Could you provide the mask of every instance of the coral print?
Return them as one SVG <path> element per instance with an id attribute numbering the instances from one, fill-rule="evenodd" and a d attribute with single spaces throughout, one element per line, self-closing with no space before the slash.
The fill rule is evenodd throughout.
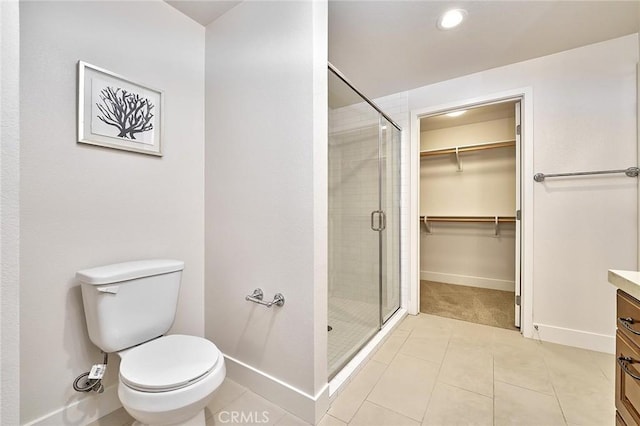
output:
<path id="1" fill-rule="evenodd" d="M 153 122 L 152 122 L 154 106 L 149 99 L 128 91 L 121 88 L 108 86 L 100 91 L 100 102 L 95 104 L 100 112 L 96 117 L 107 125 L 115 127 L 118 132 L 117 137 L 126 138 L 136 140 L 135 134 L 153 130 Z"/>

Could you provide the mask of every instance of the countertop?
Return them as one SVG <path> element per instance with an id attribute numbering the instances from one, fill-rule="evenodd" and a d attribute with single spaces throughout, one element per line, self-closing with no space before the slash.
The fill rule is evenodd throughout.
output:
<path id="1" fill-rule="evenodd" d="M 608 270 L 608 280 L 611 284 L 627 293 L 633 297 L 640 300 L 640 271 L 611 270 Z"/>

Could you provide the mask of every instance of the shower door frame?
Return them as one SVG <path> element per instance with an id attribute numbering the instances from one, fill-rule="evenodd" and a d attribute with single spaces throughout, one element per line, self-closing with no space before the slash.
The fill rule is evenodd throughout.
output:
<path id="1" fill-rule="evenodd" d="M 400 198 L 398 209 L 394 214 L 398 215 L 398 224 L 396 231 L 398 234 L 398 250 L 397 254 L 398 260 L 397 282 L 398 292 L 398 301 L 397 306 L 392 313 L 389 314 L 386 320 L 383 310 L 382 296 L 383 294 L 383 286 L 386 282 L 383 275 L 383 238 L 382 234 L 386 229 L 386 214 L 383 208 L 382 195 L 383 188 L 382 155 L 383 138 L 382 131 L 382 120 L 384 119 L 390 124 L 399 132 L 397 141 L 392 139 L 392 143 L 395 142 L 398 144 L 398 160 L 400 163 L 401 149 L 401 136 L 402 128 L 350 82 L 346 77 L 329 62 L 328 65 L 328 72 L 332 72 L 336 76 L 368 104 L 378 113 L 378 210 L 371 212 L 371 229 L 378 232 L 378 322 L 377 332 L 372 335 L 361 345 L 353 350 L 350 356 L 334 371 L 329 374 L 329 380 L 336 376 L 380 331 L 385 323 L 402 307 L 401 264 L 400 260 L 402 251 L 401 228 L 402 219 L 401 212 L 402 201 Z M 374 214 L 378 212 L 378 229 L 374 229 Z M 400 194 L 401 171 L 398 167 L 398 190 Z"/>
<path id="2" fill-rule="evenodd" d="M 384 238 L 394 238 L 394 234 L 388 232 L 384 235 L 380 231 L 379 240 L 379 262 L 380 266 L 379 307 L 380 318 L 379 329 L 402 307 L 401 262 L 402 245 L 401 232 L 401 207 L 402 203 L 401 194 L 401 134 L 402 130 L 385 115 L 380 114 L 379 119 L 378 131 L 379 143 L 378 153 L 379 181 L 379 207 L 384 216 L 385 224 L 383 231 L 387 230 L 387 221 L 388 203 L 384 203 L 388 194 L 382 195 L 390 178 L 393 186 L 393 177 L 389 175 L 389 164 L 394 165 L 394 161 L 388 162 L 389 155 L 397 155 L 397 163 L 398 167 L 396 172 L 398 201 L 397 206 L 391 201 L 393 212 L 390 216 L 393 224 L 393 218 L 397 217 L 397 225 L 395 230 L 397 239 L 397 266 L 397 273 L 393 274 L 397 280 L 397 305 L 393 311 L 384 312 L 385 305 L 383 301 L 383 287 L 388 289 L 389 269 L 389 262 L 383 262 L 382 257 L 386 254 L 383 249 L 389 246 L 385 243 Z M 385 127 L 383 120 L 394 126 L 397 131 L 397 141 L 392 133 L 390 140 L 385 141 L 383 131 Z M 382 163 L 385 155 L 387 159 L 385 171 Z M 390 144 L 390 149 L 384 150 L 385 144 Z"/>

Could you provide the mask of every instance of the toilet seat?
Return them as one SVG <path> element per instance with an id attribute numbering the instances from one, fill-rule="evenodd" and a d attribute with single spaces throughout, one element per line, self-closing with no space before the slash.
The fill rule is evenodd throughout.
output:
<path id="1" fill-rule="evenodd" d="M 153 393 L 170 391 L 186 387 L 205 378 L 214 368 L 221 357 L 221 353 L 213 343 L 206 339 L 194 336 L 180 335 L 171 335 L 158 338 L 126 351 L 126 355 L 122 359 L 120 367 L 120 378 L 122 383 L 131 388 L 139 391 Z"/>

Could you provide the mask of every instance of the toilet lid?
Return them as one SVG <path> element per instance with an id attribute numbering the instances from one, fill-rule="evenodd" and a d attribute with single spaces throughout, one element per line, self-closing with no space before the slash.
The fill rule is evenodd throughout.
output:
<path id="1" fill-rule="evenodd" d="M 206 339 L 194 336 L 178 335 L 169 335 L 151 341 L 129 350 L 122 360 L 120 367 L 120 377 L 123 383 L 134 389 L 147 392 L 161 392 L 178 389 L 186 386 L 206 376 L 213 368 L 221 355 L 220 352 L 214 344 Z"/>

